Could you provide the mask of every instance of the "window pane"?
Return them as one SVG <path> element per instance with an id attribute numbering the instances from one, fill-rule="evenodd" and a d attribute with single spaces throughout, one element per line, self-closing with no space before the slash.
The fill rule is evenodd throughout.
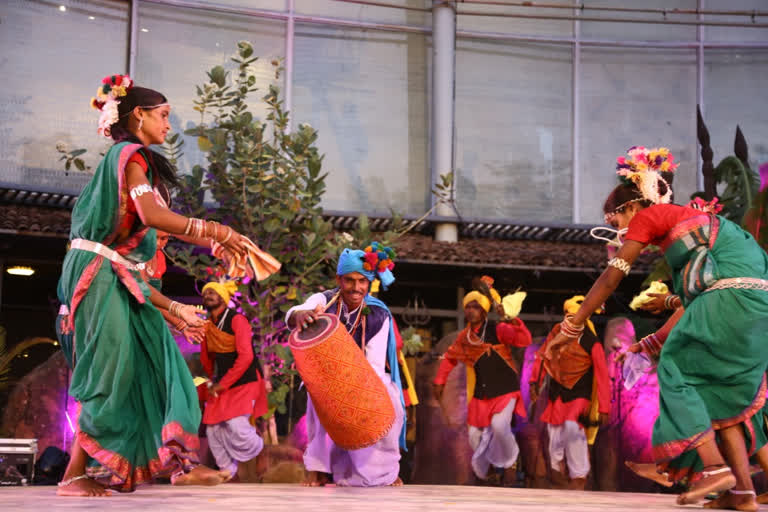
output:
<path id="1" fill-rule="evenodd" d="M 696 25 L 682 25 L 650 23 L 645 20 L 696 21 L 696 15 L 677 14 L 669 13 L 665 16 L 660 13 L 609 11 L 599 11 L 586 9 L 581 16 L 595 18 L 628 19 L 633 21 L 625 23 L 607 22 L 581 22 L 581 35 L 585 38 L 597 38 L 615 40 L 656 41 L 662 40 L 689 41 L 695 41 L 697 36 Z M 695 10 L 697 6 L 697 0 L 644 0 L 640 2 L 633 0 L 584 0 L 585 5 L 592 7 L 609 7 L 663 9 L 670 11 L 676 9 Z"/>
<path id="2" fill-rule="evenodd" d="M 652 147 L 667 146 L 680 164 L 674 179 L 675 203 L 685 203 L 697 187 L 696 103 L 696 54 L 694 50 L 655 50 L 620 48 L 583 48 L 581 61 L 580 108 L 581 118 L 579 144 L 580 166 L 580 222 L 599 224 L 603 223 L 602 204 L 608 193 L 618 182 L 615 172 L 616 158 L 624 154 L 633 145 Z"/>
<path id="3" fill-rule="evenodd" d="M 764 28 L 736 27 L 704 27 L 704 41 L 747 41 L 752 42 L 759 41 L 768 42 L 768 29 Z M 768 3 L 764 0 L 704 0 L 704 8 L 710 10 L 733 11 L 768 11 Z M 749 24 L 753 22 L 751 16 L 733 15 L 729 16 L 715 15 L 708 15 L 703 18 L 709 21 L 717 21 Z M 768 19 L 764 16 L 754 18 L 757 23 L 766 24 Z"/>
<path id="4" fill-rule="evenodd" d="M 426 36 L 300 24 L 296 29 L 294 84 L 294 122 L 307 122 L 319 131 L 319 150 L 325 154 L 323 169 L 330 173 L 326 181 L 328 187 L 323 204 L 326 209 L 337 210 L 386 212 L 390 207 L 403 214 L 423 214 L 428 203 L 429 183 L 427 140 L 428 115 L 427 104 L 427 63 L 430 50 Z"/>
<path id="5" fill-rule="evenodd" d="M 734 139 L 736 126 L 739 125 L 748 143 L 750 165 L 756 172 L 760 164 L 768 161 L 768 146 L 764 137 L 768 130 L 768 104 L 765 100 L 765 84 L 768 79 L 768 49 L 753 50 L 743 49 L 706 49 L 705 53 L 704 84 L 704 109 L 703 114 L 710 133 L 715 165 L 726 156 L 733 155 Z"/>
<path id="6" fill-rule="evenodd" d="M 286 11 L 287 0 L 197 0 L 198 3 L 203 4 L 215 4 L 221 6 L 225 6 L 240 7 L 259 10 Z"/>
<path id="7" fill-rule="evenodd" d="M 87 176 L 74 171 L 68 178 L 63 175 L 63 165 L 55 148 L 57 142 L 63 142 L 71 149 L 83 147 L 90 149 L 85 158 L 94 166 L 105 139 L 97 134 L 98 112 L 90 108 L 89 103 L 103 77 L 110 74 L 125 72 L 127 67 L 127 48 L 128 6 L 126 2 L 112 0 L 51 2 L 27 0 L 0 3 L 0 45 L 3 50 L 0 71 L 3 77 L 3 86 L 0 90 L 0 180 L 31 186 L 39 186 L 65 190 L 79 189 L 87 180 Z"/>
<path id="8" fill-rule="evenodd" d="M 526 7 L 510 7 L 498 5 L 464 4 L 459 3 L 458 10 L 457 29 L 481 32 L 495 32 L 508 34 L 568 37 L 573 36 L 573 21 L 567 20 L 558 20 L 514 17 L 510 15 L 535 16 L 550 16 L 565 17 L 573 15 L 573 11 L 569 9 L 561 9 Z M 500 14 L 503 16 L 473 15 L 468 13 Z M 565 1 L 556 3 L 569 3 Z"/>
<path id="9" fill-rule="evenodd" d="M 399 24 L 421 26 L 431 26 L 431 16 L 429 12 L 359 4 L 333 0 L 295 0 L 295 13 L 302 14 L 361 21 Z M 432 3 L 430 0 L 386 0 L 384 3 L 406 7 L 419 8 L 430 8 Z"/>
<path id="10" fill-rule="evenodd" d="M 544 221 L 570 221 L 572 209 L 572 51 L 570 46 L 492 42 L 462 39 L 457 42 L 456 99 L 456 122 L 457 144 L 455 161 L 457 204 L 461 216 L 513 220 Z"/>
<path id="11" fill-rule="evenodd" d="M 270 61 L 284 55 L 285 41 L 285 21 L 226 14 L 196 9 L 184 9 L 142 2 L 139 11 L 139 31 L 136 80 L 138 84 L 159 90 L 167 96 L 173 108 L 170 119 L 173 132 L 181 132 L 200 121 L 200 114 L 193 110 L 193 101 L 196 97 L 195 86 L 208 81 L 206 72 L 216 65 L 223 65 L 229 69 L 233 63 L 229 60 L 236 52 L 238 41 L 246 40 L 253 44 L 255 56 L 260 58 L 252 65 L 258 78 L 256 86 L 260 89 L 251 96 L 251 110 L 255 116 L 264 119 L 266 110 L 261 98 L 274 78 L 274 68 Z M 181 172 L 187 171 L 196 164 L 205 164 L 205 158 L 198 148 L 196 138 L 185 136 L 184 156 L 179 165 Z"/>

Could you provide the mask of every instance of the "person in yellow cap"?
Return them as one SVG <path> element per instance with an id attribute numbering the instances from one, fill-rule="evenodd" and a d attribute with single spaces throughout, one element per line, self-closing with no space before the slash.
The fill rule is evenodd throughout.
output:
<path id="1" fill-rule="evenodd" d="M 264 442 L 250 420 L 267 413 L 267 394 L 258 359 L 254 355 L 251 324 L 246 317 L 228 306 L 237 286 L 234 281 L 224 282 L 211 281 L 204 286 L 202 292 L 203 303 L 209 314 L 201 347 L 201 362 L 212 383 L 208 389 L 202 393 L 205 405 L 202 421 L 205 425 L 209 446 L 220 469 L 228 471 L 233 478 L 237 476 L 238 463 L 253 460 L 262 450 Z"/>
<path id="2" fill-rule="evenodd" d="M 468 293 L 462 301 L 468 326 L 458 334 L 456 341 L 450 346 L 443 359 L 433 382 L 433 390 L 437 401 L 441 400 L 448 375 L 459 362 L 465 363 L 467 371 L 467 388 L 469 441 L 473 450 L 472 467 L 476 477 L 497 484 L 503 472 L 505 483 L 511 483 L 512 475 L 505 472 L 514 467 L 519 454 L 519 448 L 511 427 L 514 414 L 526 418 L 526 413 L 520 392 L 520 375 L 522 367 L 522 353 L 532 340 L 529 330 L 519 318 L 513 318 L 497 323 L 487 317 L 493 305 L 499 305 L 501 298 L 492 287 L 493 279 L 484 276 L 488 294 L 475 291 Z"/>
<path id="3" fill-rule="evenodd" d="M 553 483 L 558 487 L 583 490 L 591 468 L 589 458 L 589 445 L 594 443 L 598 425 L 608 424 L 610 410 L 610 384 L 603 345 L 596 336 L 594 327 L 589 320 L 588 327 L 577 341 L 558 353 L 558 357 L 549 359 L 542 356 L 551 340 L 560 332 L 559 324 L 553 328 L 542 347 L 537 353 L 531 375 L 531 397 L 537 398 L 545 374 L 550 376 L 547 407 L 542 414 L 541 421 L 548 425 L 550 465 L 553 471 Z M 566 313 L 578 310 L 583 300 L 584 296 L 575 296 L 564 302 L 564 309 Z"/>

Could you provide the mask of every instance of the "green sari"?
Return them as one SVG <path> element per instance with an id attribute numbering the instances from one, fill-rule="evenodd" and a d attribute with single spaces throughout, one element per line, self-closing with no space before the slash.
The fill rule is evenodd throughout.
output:
<path id="1" fill-rule="evenodd" d="M 99 464 L 111 474 L 109 485 L 122 491 L 130 491 L 155 477 L 187 469 L 196 461 L 199 442 L 197 435 L 201 417 L 196 390 L 186 364 L 160 312 L 149 302 L 150 290 L 137 271 L 128 269 L 93 252 L 73 249 L 66 254 L 58 289 L 59 299 L 69 310 L 69 316 L 58 324 L 62 347 L 73 369 L 69 392 L 79 404 L 77 439 L 95 464 Z M 71 240 L 79 238 L 101 243 L 134 263 L 146 262 L 155 254 L 156 231 L 137 222 L 126 231 L 124 222 L 129 195 L 125 178 L 125 169 L 129 158 L 144 147 L 138 144 L 118 143 L 109 150 L 80 196 L 72 214 Z M 151 166 L 147 177 L 152 182 Z"/>
<path id="2" fill-rule="evenodd" d="M 752 455 L 767 442 L 762 411 L 765 402 L 766 388 L 765 375 L 768 364 L 768 291 L 759 288 L 719 287 L 714 283 L 728 278 L 751 278 L 755 281 L 768 279 L 768 256 L 748 233 L 732 222 L 714 215 L 699 215 L 678 223 L 661 245 L 667 260 L 673 270 L 675 291 L 679 294 L 685 307 L 684 313 L 665 341 L 658 364 L 658 377 L 660 388 L 660 411 L 654 427 L 652 441 L 655 459 L 674 481 L 687 477 L 691 482 L 699 478 L 702 467 L 695 448 L 715 438 L 715 431 L 737 424 L 743 425 L 747 449 Z"/>

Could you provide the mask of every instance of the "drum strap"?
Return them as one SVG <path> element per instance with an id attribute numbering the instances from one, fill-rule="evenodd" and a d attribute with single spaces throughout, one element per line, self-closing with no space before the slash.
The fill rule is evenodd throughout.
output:
<path id="1" fill-rule="evenodd" d="M 353 326 L 351 330 L 347 330 L 352 337 L 359 324 L 362 324 L 361 341 L 361 348 L 365 354 L 366 342 L 366 316 L 361 313 L 366 306 L 365 301 L 364 301 L 358 309 L 358 313 Z M 323 310 L 324 314 L 334 303 L 339 302 L 336 313 L 337 318 L 341 321 L 340 316 L 342 305 L 341 301 L 338 300 L 340 296 L 340 292 L 337 292 L 326 305 Z M 346 329 L 346 322 L 342 322 L 345 327 Z"/>

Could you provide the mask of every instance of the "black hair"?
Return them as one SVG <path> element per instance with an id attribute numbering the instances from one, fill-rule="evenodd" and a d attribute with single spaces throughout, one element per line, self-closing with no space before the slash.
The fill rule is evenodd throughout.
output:
<path id="1" fill-rule="evenodd" d="M 128 123 L 131 112 L 137 107 L 152 107 L 167 103 L 167 99 L 163 94 L 148 88 L 134 86 L 128 90 L 126 95 L 120 98 L 118 109 L 118 121 L 110 126 L 110 135 L 115 142 L 130 142 L 139 144 L 143 143 L 136 136 L 128 130 Z M 175 168 L 165 156 L 155 150 L 147 150 L 151 153 L 149 164 L 166 187 L 171 188 L 177 187 L 179 183 Z"/>
<path id="2" fill-rule="evenodd" d="M 631 202 L 636 202 L 645 208 L 652 204 L 650 200 L 642 199 L 642 194 L 637 185 L 633 182 L 629 182 L 625 181 L 615 187 L 608 196 L 604 204 L 603 209 L 604 213 L 613 213 L 627 204 Z M 663 196 L 667 193 L 668 189 L 671 190 L 671 185 L 673 178 L 673 174 L 669 172 L 663 172 L 661 175 L 663 179 L 658 179 L 658 188 L 659 194 Z"/>

